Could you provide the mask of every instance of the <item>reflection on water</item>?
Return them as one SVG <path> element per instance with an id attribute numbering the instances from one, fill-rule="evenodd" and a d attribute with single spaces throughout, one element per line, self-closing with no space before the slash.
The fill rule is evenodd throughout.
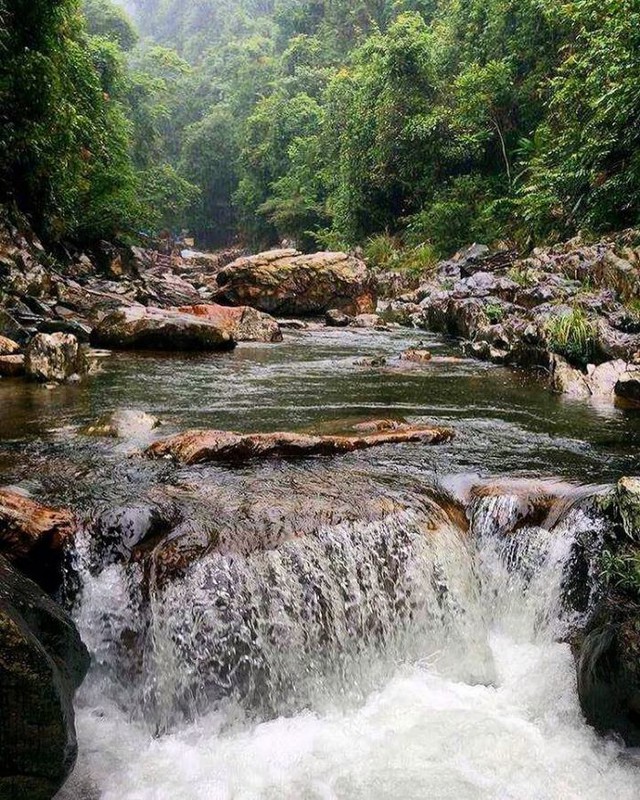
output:
<path id="1" fill-rule="evenodd" d="M 453 344 L 422 332 L 337 331 L 331 329 L 287 334 L 282 345 L 243 345 L 226 354 L 156 354 L 118 353 L 105 361 L 104 372 L 80 385 L 49 389 L 17 380 L 0 380 L 0 472 L 3 482 L 26 482 L 32 489 L 78 502 L 98 489 L 103 497 L 125 498 L 171 471 L 171 467 L 130 458 L 137 444 L 98 440 L 80 436 L 77 428 L 118 407 L 140 408 L 158 415 L 167 423 L 157 435 L 188 427 L 211 427 L 241 430 L 303 430 L 345 426 L 345 421 L 376 417 L 403 417 L 414 422 L 435 422 L 454 426 L 458 435 L 452 444 L 434 448 L 398 446 L 347 456 L 347 463 L 375 472 L 441 475 L 456 473 L 554 475 L 599 482 L 637 471 L 637 446 L 640 440 L 640 414 L 586 401 L 571 401 L 550 394 L 532 376 L 471 360 L 447 358 L 459 352 Z M 393 360 L 402 350 L 421 339 L 435 356 L 432 362 L 418 367 Z M 354 364 L 360 356 L 387 356 L 387 365 L 376 369 Z"/>

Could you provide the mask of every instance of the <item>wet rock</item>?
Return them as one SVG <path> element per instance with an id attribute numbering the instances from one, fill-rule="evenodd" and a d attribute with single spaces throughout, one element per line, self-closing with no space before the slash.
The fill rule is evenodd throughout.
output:
<path id="1" fill-rule="evenodd" d="M 614 361 L 609 361 L 596 366 L 592 364 L 588 365 L 587 370 L 587 382 L 591 395 L 598 398 L 609 399 L 613 398 L 615 388 L 620 378 L 627 371 L 627 363 L 619 359 Z"/>
<path id="2" fill-rule="evenodd" d="M 601 732 L 614 732 L 623 738 L 627 746 L 640 747 L 640 616 L 636 605 L 608 600 L 602 606 L 599 613 L 583 635 L 576 649 L 578 654 L 577 663 L 578 692 L 582 708 L 588 722 Z"/>
<path id="3" fill-rule="evenodd" d="M 614 390 L 616 397 L 635 403 L 640 404 L 640 369 L 630 369 L 620 375 L 615 385 Z"/>
<path id="4" fill-rule="evenodd" d="M 551 354 L 549 362 L 550 370 L 550 380 L 551 388 L 556 392 L 561 393 L 573 398 L 585 398 L 590 396 L 591 394 L 587 380 L 584 374 L 570 365 L 563 357 L 556 354 Z"/>
<path id="5" fill-rule="evenodd" d="M 41 504 L 18 492 L 10 489 L 0 489 L 0 553 L 23 572 L 49 592 L 55 591 L 59 587 L 62 577 L 62 567 L 65 547 L 73 540 L 77 526 L 74 515 L 66 509 L 55 509 Z"/>
<path id="6" fill-rule="evenodd" d="M 71 334 L 63 333 L 44 334 L 39 332 L 32 340 L 27 347 L 25 357 L 25 370 L 28 377 L 43 382 L 55 382 L 59 383 L 77 379 L 88 371 L 88 365 L 84 354 L 79 345 L 77 338 Z"/>
<path id="7" fill-rule="evenodd" d="M 485 304 L 482 300 L 475 298 L 454 298 L 449 291 L 433 293 L 421 303 L 422 313 L 418 323 L 422 327 L 466 339 L 476 339 L 484 330 L 490 326 L 490 320 L 485 311 Z"/>
<path id="8" fill-rule="evenodd" d="M 432 358 L 432 354 L 427 350 L 420 346 L 416 348 L 410 348 L 404 351 L 400 355 L 400 359 L 417 363 L 424 363 L 429 362 Z"/>
<path id="9" fill-rule="evenodd" d="M 378 304 L 378 312 L 386 323 L 396 323 L 403 326 L 414 327 L 414 322 L 413 317 L 420 314 L 422 310 L 418 303 L 411 301 L 395 300 L 385 301 Z"/>
<path id="10" fill-rule="evenodd" d="M 272 314 L 288 316 L 321 314 L 335 308 L 351 315 L 375 312 L 376 296 L 371 277 L 364 262 L 359 259 L 344 253 L 322 252 L 305 256 L 292 249 L 271 251 L 236 260 L 222 269 L 217 275 L 215 297 L 220 302 L 233 305 L 249 305 Z"/>
<path id="11" fill-rule="evenodd" d="M 213 322 L 206 318 L 184 313 L 178 311 L 139 306 L 124 306 L 106 316 L 95 328 L 92 335 L 92 343 L 102 346 L 116 348 L 146 348 L 162 350 L 226 350 L 235 347 L 233 332 L 226 323 Z"/>
<path id="12" fill-rule="evenodd" d="M 77 753 L 74 723 L 73 694 L 83 680 L 89 665 L 89 656 L 70 618 L 33 583 L 22 575 L 0 555 L 0 720 L 0 752 L 3 758 L 0 773 L 0 797 L 18 800 L 50 800 L 73 768 Z"/>
<path id="13" fill-rule="evenodd" d="M 100 571 L 107 565 L 128 560 L 134 548 L 144 545 L 151 546 L 173 529 L 180 520 L 180 512 L 170 498 L 165 498 L 160 502 L 144 501 L 127 506 L 109 508 L 95 515 L 88 525 L 90 567 L 95 571 Z"/>
<path id="14" fill-rule="evenodd" d="M 577 665 L 578 690 L 582 708 L 589 723 L 601 732 L 615 732 L 630 746 L 640 746 L 640 575 L 637 568 L 640 563 L 640 477 L 627 476 L 620 479 L 614 489 L 600 499 L 600 507 L 614 524 L 609 530 L 606 553 L 599 553 L 600 571 L 600 596 L 598 605 L 589 619 L 585 629 L 574 636 L 573 647 Z"/>
<path id="15" fill-rule="evenodd" d="M 0 356 L 14 355 L 20 351 L 20 345 L 12 339 L 2 336 L 0 336 Z"/>
<path id="16" fill-rule="evenodd" d="M 293 319 L 278 319 L 277 322 L 281 329 L 296 330 L 296 331 L 305 330 L 309 328 L 313 323 L 307 322 L 303 320 Z"/>
<path id="17" fill-rule="evenodd" d="M 376 314 L 357 314 L 353 320 L 352 325 L 357 328 L 369 328 L 384 327 L 384 322 L 380 316 Z"/>
<path id="18" fill-rule="evenodd" d="M 282 341 L 282 334 L 279 323 L 271 316 L 248 306 L 232 307 L 215 304 L 199 304 L 192 306 L 179 307 L 178 311 L 200 317 L 212 322 L 222 328 L 230 331 L 234 339 L 239 342 L 257 342 L 274 343 Z"/>
<path id="19" fill-rule="evenodd" d="M 24 355 L 20 354 L 14 355 L 6 355 L 0 356 L 0 377 L 17 377 L 25 374 L 25 367 L 24 363 L 25 359 Z"/>
<path id="20" fill-rule="evenodd" d="M 244 434 L 217 430 L 194 430 L 185 432 L 152 444 L 146 451 L 147 455 L 158 458 L 169 457 L 186 464 L 214 461 L 243 462 L 256 458 L 293 457 L 342 454 L 387 444 L 409 443 L 436 444 L 448 441 L 453 437 L 453 430 L 446 428 L 408 428 L 403 430 L 379 432 L 357 436 L 315 436 L 288 432 Z"/>
<path id="21" fill-rule="evenodd" d="M 158 418 L 143 411 L 132 409 L 118 409 L 112 413 L 102 416 L 95 422 L 82 429 L 82 433 L 86 435 L 120 438 L 137 438 L 149 433 L 161 424 Z"/>
<path id="22" fill-rule="evenodd" d="M 325 321 L 327 326 L 334 327 L 345 327 L 351 324 L 354 318 L 337 309 L 329 309 L 325 315 Z"/>
<path id="23" fill-rule="evenodd" d="M 483 340 L 472 342 L 463 342 L 463 351 L 467 354 L 482 360 L 497 364 L 504 364 L 508 363 L 510 356 L 509 350 L 494 347 L 490 342 Z"/>

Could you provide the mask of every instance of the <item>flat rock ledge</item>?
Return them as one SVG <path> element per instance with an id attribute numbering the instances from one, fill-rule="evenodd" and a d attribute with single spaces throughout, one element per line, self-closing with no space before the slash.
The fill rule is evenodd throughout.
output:
<path id="1" fill-rule="evenodd" d="M 217 430 L 190 430 L 156 442 L 146 449 L 146 455 L 158 458 L 168 457 L 185 464 L 219 461 L 240 462 L 256 458 L 309 456 L 342 454 L 388 444 L 412 443 L 425 444 L 438 444 L 450 441 L 455 436 L 452 429 L 441 427 L 408 427 L 391 431 L 374 432 L 356 436 L 336 435 L 310 435 L 286 432 L 244 434 Z"/>

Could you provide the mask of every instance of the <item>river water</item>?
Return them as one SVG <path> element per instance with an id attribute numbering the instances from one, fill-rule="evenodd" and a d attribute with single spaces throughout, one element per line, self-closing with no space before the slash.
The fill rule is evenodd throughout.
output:
<path id="1" fill-rule="evenodd" d="M 577 619 L 563 601 L 563 578 L 577 536 L 596 540 L 602 531 L 582 506 L 567 504 L 552 526 L 530 527 L 518 537 L 527 544 L 515 556 L 496 532 L 492 513 L 479 515 L 470 535 L 422 501 L 436 485 L 461 496 L 472 482 L 543 479 L 597 486 L 638 471 L 639 413 L 551 396 L 531 376 L 457 357 L 455 346 L 438 337 L 413 332 L 319 331 L 289 333 L 281 346 L 243 346 L 228 354 L 182 356 L 119 354 L 105 362 L 103 372 L 83 385 L 49 390 L 15 381 L 0 382 L 0 479 L 47 499 L 70 504 L 88 517 L 153 495 L 189 490 L 193 519 L 210 525 L 211 496 L 236 499 L 249 524 L 285 527 L 278 547 L 207 551 L 180 580 L 162 584 L 119 562 L 91 568 L 81 540 L 77 562 L 83 585 L 73 613 L 93 656 L 93 667 L 77 699 L 79 765 L 59 800 L 199 800 L 277 798 L 571 799 L 640 797 L 640 769 L 636 755 L 596 733 L 584 723 L 577 699 L 573 658 L 562 637 Z M 383 417 L 453 426 L 456 440 L 440 447 L 389 446 L 339 458 L 249 465 L 233 471 L 221 466 L 179 467 L 138 456 L 148 438 L 193 426 L 240 430 L 344 430 L 354 421 Z M 278 518 L 302 485 L 304 509 L 331 496 L 364 509 L 389 492 L 403 501 L 382 519 L 332 519 L 321 514 L 311 536 L 295 536 L 295 521 Z M 143 409 L 163 419 L 160 430 L 122 441 L 82 436 L 81 428 L 102 414 L 122 407 Z M 421 338 L 436 358 L 424 366 L 401 365 L 394 356 Z M 123 640 L 134 631 L 128 650 L 139 662 L 128 678 L 119 669 Z M 139 594 L 152 581 L 143 625 L 138 623 Z M 386 355 L 384 367 L 358 366 L 357 359 Z"/>

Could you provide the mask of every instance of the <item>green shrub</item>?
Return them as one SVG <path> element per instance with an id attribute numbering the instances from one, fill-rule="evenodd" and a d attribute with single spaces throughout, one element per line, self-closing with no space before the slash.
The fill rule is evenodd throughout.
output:
<path id="1" fill-rule="evenodd" d="M 385 270 L 390 269 L 395 269 L 399 256 L 400 246 L 396 239 L 388 233 L 382 233 L 371 237 L 367 241 L 364 246 L 364 256 L 367 262 L 372 268 Z"/>
<path id="2" fill-rule="evenodd" d="M 496 324 L 502 321 L 505 315 L 505 310 L 503 306 L 497 303 L 489 303 L 484 307 L 484 311 L 491 324 Z"/>
<path id="3" fill-rule="evenodd" d="M 420 276 L 432 270 L 438 260 L 436 251 L 430 244 L 422 243 L 412 247 L 404 247 L 400 241 L 387 233 L 373 236 L 367 240 L 364 249 L 364 257 L 371 268 L 375 270 L 405 272 L 411 275 Z"/>
<path id="4" fill-rule="evenodd" d="M 606 549 L 602 554 L 601 563 L 601 574 L 607 585 L 636 597 L 640 599 L 640 551 L 632 551 L 613 553 Z"/>
<path id="5" fill-rule="evenodd" d="M 563 356 L 570 362 L 576 365 L 584 367 L 593 357 L 595 350 L 595 339 L 596 331 L 593 322 L 589 320 L 581 309 L 576 307 L 572 311 L 552 318 L 547 321 L 545 328 L 548 344 L 551 351 Z"/>
<path id="6" fill-rule="evenodd" d="M 511 280 L 524 288 L 532 287 L 539 281 L 539 273 L 535 270 L 529 267 L 519 266 L 513 266 L 507 271 L 506 276 Z"/>

